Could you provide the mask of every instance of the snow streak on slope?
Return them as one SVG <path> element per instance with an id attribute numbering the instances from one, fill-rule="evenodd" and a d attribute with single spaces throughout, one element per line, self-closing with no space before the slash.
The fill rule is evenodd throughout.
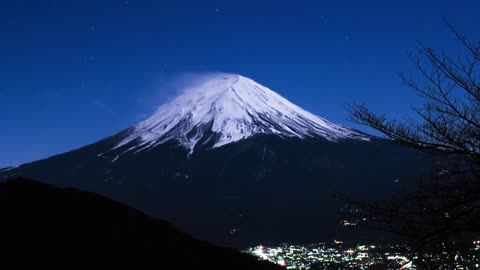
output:
<path id="1" fill-rule="evenodd" d="M 212 143 L 214 148 L 251 137 L 256 134 L 275 134 L 282 137 L 295 137 L 299 138 L 316 137 L 321 137 L 331 141 L 348 138 L 364 140 L 370 140 L 367 136 L 352 130 L 334 124 L 322 118 L 316 116 L 302 109 L 268 88 L 263 86 L 248 78 L 238 75 L 219 75 L 219 76 L 186 90 L 184 94 L 179 96 L 172 101 L 160 107 L 153 116 L 133 127 L 128 136 L 114 148 L 123 146 L 133 141 L 139 142 L 135 146 L 129 149 L 138 151 L 161 144 L 172 139 L 178 141 L 192 152 L 197 144 Z"/>
<path id="2" fill-rule="evenodd" d="M 0 168 L 0 172 L 5 172 L 10 171 L 19 167 L 21 166 L 12 166 L 14 167 L 9 167 L 1 169 Z"/>

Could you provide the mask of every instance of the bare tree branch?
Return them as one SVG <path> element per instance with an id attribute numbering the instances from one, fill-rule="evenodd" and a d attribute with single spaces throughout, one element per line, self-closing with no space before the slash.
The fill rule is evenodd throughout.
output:
<path id="1" fill-rule="evenodd" d="M 409 55 L 420 79 L 404 74 L 399 75 L 402 82 L 425 101 L 421 106 L 412 108 L 419 120 L 411 121 L 399 121 L 389 118 L 384 114 L 378 114 L 371 111 L 363 104 L 353 104 L 347 108 L 350 114 L 350 120 L 356 123 L 368 126 L 382 133 L 394 142 L 408 147 L 443 157 L 442 167 L 430 176 L 428 183 L 421 183 L 413 193 L 402 195 L 394 199 L 373 202 L 369 201 L 354 200 L 345 195 L 340 195 L 354 211 L 346 211 L 341 214 L 366 228 L 394 233 L 413 242 L 417 248 L 423 248 L 439 241 L 443 241 L 458 234 L 480 235 L 480 41 L 472 42 L 444 19 L 445 24 L 457 41 L 464 54 L 454 57 L 443 51 L 436 51 L 419 42 L 415 53 Z M 445 157 L 452 158 L 455 162 L 447 165 Z"/>

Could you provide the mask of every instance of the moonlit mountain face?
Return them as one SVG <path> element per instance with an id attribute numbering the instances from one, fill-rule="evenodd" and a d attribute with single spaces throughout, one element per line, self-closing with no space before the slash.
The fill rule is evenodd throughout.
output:
<path id="1" fill-rule="evenodd" d="M 247 78 L 237 75 L 220 75 L 184 90 L 183 94 L 159 108 L 153 116 L 138 124 L 90 145 L 45 159 L 0 171 L 0 180 L 15 177 L 29 177 L 55 185 L 97 192 L 141 210 L 153 216 L 168 220 L 198 238 L 222 245 L 242 248 L 263 242 L 276 243 L 290 242 L 307 243 L 344 239 L 348 233 L 339 230 L 338 212 L 345 204 L 332 196 L 340 191 L 364 198 L 379 198 L 389 195 L 392 189 L 402 188 L 417 177 L 424 165 L 424 156 L 384 140 L 342 127 L 310 113 L 293 104 L 273 91 Z M 370 239 L 372 235 L 357 235 Z"/>
<path id="2" fill-rule="evenodd" d="M 310 137 L 321 137 L 331 141 L 348 138 L 364 140 L 369 140 L 368 137 L 355 131 L 333 124 L 302 109 L 268 88 L 263 86 L 248 78 L 238 75 L 218 75 L 218 76 L 188 89 L 181 95 L 170 102 L 160 107 L 153 116 L 133 127 L 127 137 L 118 144 L 116 149 L 138 139 L 139 143 L 129 149 L 139 151 L 156 146 L 172 139 L 176 140 L 192 152 L 198 144 L 208 144 L 215 148 L 251 137 L 257 134 L 273 134 L 283 137 L 294 137 L 303 139 Z"/>

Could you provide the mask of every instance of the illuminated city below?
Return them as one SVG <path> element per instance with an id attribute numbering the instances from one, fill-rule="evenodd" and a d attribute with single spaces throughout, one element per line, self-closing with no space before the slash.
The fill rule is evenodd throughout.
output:
<path id="1" fill-rule="evenodd" d="M 427 265 L 431 266 L 435 264 L 436 269 L 480 269 L 480 241 L 473 241 L 474 246 L 465 253 L 455 252 L 430 252 L 420 255 L 412 251 L 412 249 L 404 245 L 390 245 L 386 246 L 364 245 L 358 245 L 354 248 L 348 247 L 344 247 L 342 241 L 337 240 L 330 244 L 323 243 L 307 245 L 294 245 L 284 244 L 277 246 L 265 246 L 261 245 L 247 249 L 245 252 L 253 255 L 263 260 L 267 260 L 289 269 L 296 269 L 300 270 L 307 269 L 311 270 L 320 269 L 423 269 Z"/>

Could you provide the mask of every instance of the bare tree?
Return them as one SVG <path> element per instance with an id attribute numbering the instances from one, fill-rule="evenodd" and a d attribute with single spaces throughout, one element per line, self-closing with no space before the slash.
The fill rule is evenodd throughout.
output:
<path id="1" fill-rule="evenodd" d="M 438 154 L 457 154 L 465 156 L 480 165 L 480 71 L 479 67 L 480 57 L 480 42 L 471 42 L 451 25 L 446 22 L 447 25 L 465 51 L 465 55 L 453 57 L 442 51 L 438 52 L 419 43 L 415 54 L 410 55 L 411 59 L 425 80 L 420 81 L 404 74 L 399 76 L 407 86 L 413 89 L 426 100 L 422 107 L 412 108 L 423 121 L 417 122 L 399 122 L 395 120 L 389 120 L 386 116 L 373 113 L 365 106 L 356 104 L 350 107 L 352 121 L 369 126 L 381 132 L 392 139 L 398 142 L 414 148 Z"/>
<path id="2" fill-rule="evenodd" d="M 379 202 L 357 201 L 349 200 L 350 206 L 361 210 L 356 212 L 356 218 L 365 219 L 366 226 L 395 233 L 415 242 L 418 248 L 449 238 L 466 234 L 470 236 L 480 234 L 480 63 L 480 41 L 472 42 L 444 19 L 449 29 L 458 42 L 462 51 L 459 56 L 452 56 L 443 51 L 438 51 L 419 43 L 415 53 L 409 55 L 420 76 L 420 80 L 405 74 L 399 74 L 405 85 L 414 90 L 424 101 L 422 106 L 412 108 L 420 120 L 414 121 L 401 121 L 390 119 L 384 114 L 377 114 L 370 111 L 365 105 L 355 104 L 349 107 L 352 121 L 371 127 L 379 131 L 395 142 L 419 150 L 445 157 L 454 158 L 455 163 L 450 163 L 448 168 L 440 168 L 414 192 L 400 196 L 396 199 Z M 441 161 L 442 166 L 446 166 L 446 162 Z"/>

